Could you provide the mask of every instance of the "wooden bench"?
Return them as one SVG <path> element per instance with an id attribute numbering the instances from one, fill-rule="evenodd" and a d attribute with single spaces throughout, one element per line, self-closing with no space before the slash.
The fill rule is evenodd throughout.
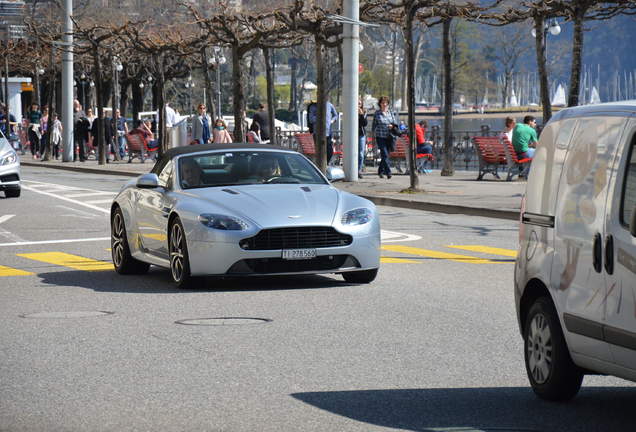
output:
<path id="1" fill-rule="evenodd" d="M 315 163 L 316 152 L 314 140 L 312 133 L 298 133 L 294 135 L 297 143 L 297 147 L 298 151 L 306 156 L 310 159 Z M 332 161 L 337 161 L 339 162 L 342 156 L 342 151 L 341 146 L 336 147 L 334 144 L 334 150 L 332 156 Z"/>
<path id="2" fill-rule="evenodd" d="M 502 139 L 498 137 L 473 137 L 473 142 L 479 158 L 479 172 L 477 180 L 481 180 L 485 174 L 490 173 L 499 179 L 499 169 L 503 168 L 507 173 L 506 181 L 511 181 L 515 175 L 518 175 L 524 164 L 532 162 L 532 158 L 526 158 L 519 160 L 513 146 L 507 138 Z"/>
<path id="3" fill-rule="evenodd" d="M 140 134 L 135 134 L 129 133 L 125 135 L 127 143 L 128 151 L 129 163 L 131 163 L 134 157 L 138 157 L 142 163 L 146 160 L 145 159 L 149 154 L 158 150 L 158 147 L 150 148 L 146 139 Z"/>
<path id="4" fill-rule="evenodd" d="M 399 173 L 408 173 L 408 164 L 407 160 L 409 152 L 408 151 L 410 145 L 409 136 L 403 135 L 397 138 L 394 151 L 389 154 L 392 161 L 395 161 L 394 166 Z M 432 161 L 435 159 L 433 154 L 425 153 L 416 153 L 416 166 L 418 171 L 424 173 L 423 168 L 425 161 Z M 402 163 L 405 162 L 406 169 L 402 171 Z"/>

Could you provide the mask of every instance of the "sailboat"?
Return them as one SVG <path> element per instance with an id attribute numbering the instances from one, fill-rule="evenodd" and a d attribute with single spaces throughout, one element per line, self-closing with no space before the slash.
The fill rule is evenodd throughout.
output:
<path id="1" fill-rule="evenodd" d="M 562 85 L 560 84 L 559 84 L 556 90 L 552 100 L 551 103 L 552 106 L 562 107 L 566 106 L 566 100 L 565 91 Z"/>
<path id="2" fill-rule="evenodd" d="M 589 103 L 592 104 L 597 104 L 601 103 L 601 101 L 599 93 L 595 85 L 592 89 Z"/>
<path id="3" fill-rule="evenodd" d="M 509 105 L 512 107 L 518 107 L 519 105 L 514 89 L 512 89 L 511 98 L 510 96 L 510 101 Z"/>

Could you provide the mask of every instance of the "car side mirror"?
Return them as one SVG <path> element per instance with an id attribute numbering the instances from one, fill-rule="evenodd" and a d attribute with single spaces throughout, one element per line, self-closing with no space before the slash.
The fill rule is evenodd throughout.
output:
<path id="1" fill-rule="evenodd" d="M 632 210 L 630 224 L 630 231 L 632 236 L 635 237 L 636 237 L 636 206 L 635 204 Z"/>
<path id="2" fill-rule="evenodd" d="M 140 176 L 137 181 L 136 186 L 142 189 L 153 189 L 159 187 L 159 180 L 157 175 L 153 173 L 148 173 Z"/>
<path id="3" fill-rule="evenodd" d="M 344 180 L 345 176 L 343 169 L 339 167 L 338 167 L 331 166 L 327 167 L 326 175 L 327 179 L 331 182 L 334 182 Z"/>

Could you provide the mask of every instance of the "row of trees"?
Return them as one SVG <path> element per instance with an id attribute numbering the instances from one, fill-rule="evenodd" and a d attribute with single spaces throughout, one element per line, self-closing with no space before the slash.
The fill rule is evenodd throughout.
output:
<path id="1" fill-rule="evenodd" d="M 210 72 L 220 64 L 210 64 L 214 54 L 210 47 L 219 47 L 231 53 L 232 84 L 232 109 L 235 120 L 235 137 L 243 137 L 246 102 L 246 72 L 254 67 L 246 65 L 246 57 L 256 50 L 261 51 L 265 60 L 270 121 L 273 125 L 274 85 L 271 69 L 271 50 L 281 48 L 297 49 L 312 45 L 317 88 L 318 116 L 325 119 L 324 107 L 330 83 L 327 75 L 333 74 L 324 59 L 334 53 L 338 65 L 342 64 L 340 46 L 343 26 L 331 18 L 341 10 L 341 1 L 284 0 L 271 2 L 266 6 L 236 9 L 223 0 L 213 7 L 206 1 L 181 0 L 176 3 L 166 2 L 154 6 L 150 16 L 139 10 L 132 14 L 125 7 L 100 9 L 89 2 L 74 18 L 75 55 L 85 64 L 95 83 L 100 119 L 107 100 L 124 112 L 128 101 L 128 87 L 132 88 L 133 118 L 137 115 L 141 93 L 136 84 L 151 76 L 155 105 L 159 111 L 161 151 L 165 150 L 165 87 L 171 80 L 188 76 L 195 68 L 202 71 L 207 88 L 209 112 L 214 116 L 215 108 Z M 455 48 L 450 26 L 457 20 L 500 26 L 531 21 L 536 29 L 536 58 L 540 79 L 544 121 L 551 117 L 545 54 L 544 27 L 548 19 L 561 17 L 574 23 L 569 104 L 576 105 L 578 100 L 583 40 L 583 23 L 588 20 L 606 19 L 621 13 L 635 13 L 636 5 L 630 0 L 603 1 L 593 0 L 530 0 L 520 1 L 493 0 L 489 5 L 482 1 L 422 0 L 360 0 L 361 20 L 399 28 L 404 38 L 408 123 L 411 141 L 410 162 L 415 166 L 414 114 L 416 65 L 420 63 L 422 32 L 414 32 L 415 27 L 431 28 L 441 25 L 443 37 L 443 88 L 445 115 L 445 163 L 441 175 L 453 175 L 451 130 L 454 89 L 453 53 Z M 61 12 L 52 1 L 44 6 L 35 2 L 27 20 L 32 42 L 28 43 L 29 55 L 13 62 L 13 71 L 31 70 L 36 78 L 42 69 L 48 70 L 42 88 L 49 101 L 53 101 L 59 53 L 61 36 Z M 324 121 L 318 121 L 316 134 L 319 168 L 325 169 Z M 104 144 L 100 135 L 98 145 L 100 149 L 100 164 L 105 162 Z M 418 175 L 411 169 L 411 188 L 418 188 Z M 116 72 L 120 63 L 123 71 Z"/>

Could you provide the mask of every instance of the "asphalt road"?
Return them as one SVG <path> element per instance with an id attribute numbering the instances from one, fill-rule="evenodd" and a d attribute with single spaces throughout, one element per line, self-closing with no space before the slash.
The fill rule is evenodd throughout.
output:
<path id="1" fill-rule="evenodd" d="M 206 289 L 193 291 L 175 290 L 166 270 L 152 268 L 148 275 L 123 277 L 110 270 L 108 203 L 126 178 L 24 168 L 23 197 L 0 202 L 0 431 L 126 431 L 365 431 L 388 430 L 444 431 L 633 431 L 635 427 L 636 385 L 610 377 L 586 377 L 581 394 L 570 404 L 551 404 L 537 400 L 528 386 L 514 310 L 512 287 L 513 260 L 517 241 L 516 223 L 480 217 L 456 216 L 382 207 L 383 263 L 377 280 L 369 285 L 346 284 L 340 276 L 211 280 Z"/>

